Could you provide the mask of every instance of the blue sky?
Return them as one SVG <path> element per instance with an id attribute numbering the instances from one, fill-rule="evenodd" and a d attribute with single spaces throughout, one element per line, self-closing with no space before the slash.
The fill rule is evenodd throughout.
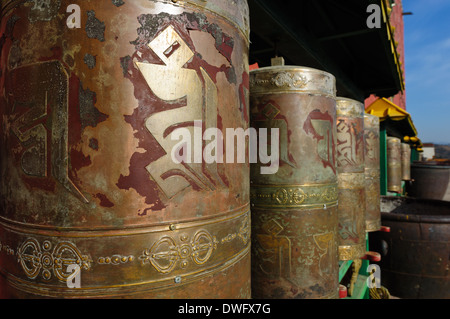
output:
<path id="1" fill-rule="evenodd" d="M 411 115 L 419 136 L 423 143 L 450 143 L 450 0 L 403 0 L 403 12 L 413 12 L 412 16 L 404 16 L 405 30 L 405 53 L 406 105 L 407 110 Z"/>

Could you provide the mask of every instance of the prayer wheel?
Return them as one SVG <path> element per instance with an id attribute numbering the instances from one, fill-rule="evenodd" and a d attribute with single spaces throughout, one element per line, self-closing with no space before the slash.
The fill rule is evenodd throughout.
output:
<path id="1" fill-rule="evenodd" d="M 267 150 L 278 159 L 276 167 L 271 170 L 267 160 L 251 164 L 252 246 L 252 297 L 257 298 L 338 298 L 338 292 L 337 198 L 337 181 L 335 160 L 336 148 L 336 134 L 335 78 L 331 74 L 310 68 L 293 66 L 272 66 L 250 71 L 250 102 L 251 126 L 258 135 L 259 155 Z"/>
<path id="2" fill-rule="evenodd" d="M 365 234 L 366 230 L 365 170 L 364 153 L 364 105 L 357 101 L 351 99 L 338 97 L 336 101 L 337 113 L 337 173 L 338 179 L 339 201 L 338 215 L 339 217 L 339 260 L 352 260 L 361 258 L 365 254 L 366 248 Z"/>
<path id="3" fill-rule="evenodd" d="M 365 161 L 365 189 L 366 211 L 366 231 L 369 232 L 378 231 L 381 227 L 380 196 L 380 134 L 379 117 L 365 113 L 364 119 Z"/>
<path id="4" fill-rule="evenodd" d="M 387 168 L 388 190 L 390 192 L 401 193 L 402 189 L 401 183 L 402 181 L 402 176 L 401 143 L 401 139 L 394 137 L 387 137 Z"/>
<path id="5" fill-rule="evenodd" d="M 406 181 L 410 181 L 411 179 L 411 148 L 409 144 L 407 143 L 401 143 L 401 162 L 402 176 L 402 180 Z"/>
<path id="6" fill-rule="evenodd" d="M 6 283 L 0 290 L 15 298 L 250 298 L 250 163 L 224 162 L 220 154 L 223 149 L 219 133 L 229 128 L 247 129 L 249 124 L 248 89 L 249 15 L 247 1 L 195 0 L 187 1 L 138 0 L 125 1 L 57 1 L 2 1 L 0 56 L 1 155 L 0 250 L 0 273 Z"/>

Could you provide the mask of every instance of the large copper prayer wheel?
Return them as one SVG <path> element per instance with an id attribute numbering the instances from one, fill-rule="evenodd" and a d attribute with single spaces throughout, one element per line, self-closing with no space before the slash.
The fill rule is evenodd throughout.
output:
<path id="1" fill-rule="evenodd" d="M 394 137 L 387 137 L 387 171 L 388 191 L 391 192 L 401 193 L 402 189 L 401 183 L 402 181 L 402 171 L 401 148 L 401 139 Z"/>
<path id="2" fill-rule="evenodd" d="M 411 180 L 411 146 L 407 143 L 401 143 L 401 162 L 402 180 L 407 181 Z"/>
<path id="3" fill-rule="evenodd" d="M 364 151 L 364 105 L 357 101 L 346 98 L 337 98 L 336 102 L 337 112 L 337 169 L 339 196 L 339 206 L 338 210 L 339 220 L 339 260 L 352 260 L 360 258 L 365 254 L 366 248 L 365 236 L 366 232 L 365 172 Z"/>
<path id="4" fill-rule="evenodd" d="M 197 0 L 187 1 L 138 0 L 128 1 L 2 1 L 0 73 L 1 135 L 0 271 L 7 284 L 0 289 L 11 297 L 104 298 L 250 298 L 250 230 L 249 163 L 224 162 L 219 132 L 231 128 L 247 129 L 249 124 L 248 98 L 249 82 L 248 57 L 249 42 L 248 7 L 246 1 Z M 216 144 L 210 141 L 216 135 Z"/>
<path id="5" fill-rule="evenodd" d="M 364 138 L 365 150 L 364 154 L 365 158 L 365 189 L 366 211 L 366 231 L 369 232 L 378 231 L 381 227 L 380 196 L 380 132 L 379 117 L 365 113 L 364 118 Z"/>
<path id="6" fill-rule="evenodd" d="M 335 77 L 325 72 L 308 68 L 289 66 L 274 66 L 255 70 L 250 73 L 250 85 L 251 127 L 258 131 L 259 150 L 268 148 L 270 153 L 278 153 L 278 166 L 270 172 L 265 171 L 270 163 L 265 164 L 261 160 L 251 166 L 252 240 L 252 297 L 257 298 L 337 298 L 338 292 L 337 202 L 337 182 L 335 161 L 336 125 L 335 92 Z M 261 139 L 266 129 L 269 136 L 265 144 Z"/>

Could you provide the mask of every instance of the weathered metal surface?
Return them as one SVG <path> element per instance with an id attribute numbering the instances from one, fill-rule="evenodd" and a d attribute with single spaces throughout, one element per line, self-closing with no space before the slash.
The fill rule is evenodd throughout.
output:
<path id="1" fill-rule="evenodd" d="M 257 298 L 338 298 L 337 198 L 337 182 L 335 161 L 336 147 L 336 135 L 335 78 L 328 73 L 312 69 L 292 66 L 276 66 L 250 71 L 250 85 L 251 127 L 258 129 L 279 129 L 279 170 L 273 174 L 261 174 L 261 163 L 251 165 L 252 241 L 252 297 Z M 272 150 L 275 144 L 273 140 L 269 140 Z"/>
<path id="2" fill-rule="evenodd" d="M 380 196 L 380 132 L 379 117 L 365 113 L 364 118 L 364 124 L 365 156 L 365 185 L 366 217 L 365 215 L 366 223 L 366 231 L 369 232 L 378 231 L 381 227 Z"/>
<path id="3" fill-rule="evenodd" d="M 401 143 L 401 164 L 402 176 L 402 180 L 406 181 L 410 181 L 411 179 L 411 148 L 409 144 L 405 143 Z"/>
<path id="4" fill-rule="evenodd" d="M 365 254 L 366 248 L 365 238 L 366 228 L 365 172 L 364 153 L 364 105 L 357 101 L 345 98 L 336 98 L 337 116 L 337 169 L 339 196 L 339 205 L 338 209 L 339 223 L 339 260 L 352 260 L 360 258 Z"/>
<path id="5" fill-rule="evenodd" d="M 0 268 L 9 285 L 0 289 L 14 297 L 52 297 L 211 298 L 250 298 L 250 256 L 249 165 L 236 163 L 178 163 L 171 158 L 176 142 L 171 139 L 178 128 L 202 134 L 206 129 L 248 128 L 248 54 L 249 40 L 248 9 L 246 1 L 159 1 L 155 0 L 111 1 L 78 1 L 82 27 L 71 29 L 67 26 L 72 0 L 54 1 L 2 1 L 0 61 L 1 145 Z M 69 266 L 81 268 L 81 289 L 68 289 Z M 202 150 L 206 142 L 201 140 L 194 148 Z M 194 128 L 194 121 L 201 121 L 202 125 Z"/>
<path id="6" fill-rule="evenodd" d="M 409 196 L 424 199 L 433 199 L 437 200 L 450 201 L 450 161 L 438 162 L 428 161 L 426 162 L 416 162 L 411 165 L 411 176 L 413 180 L 411 183 L 407 184 L 407 191 Z"/>
<path id="7" fill-rule="evenodd" d="M 400 298 L 446 299 L 450 298 L 450 275 L 449 271 L 450 263 L 449 257 L 450 253 L 450 203 L 445 201 L 392 197 L 382 197 L 381 207 L 382 213 L 382 224 L 391 228 L 390 233 L 378 232 L 371 234 L 370 246 L 380 252 L 382 256 L 380 263 L 381 271 L 381 284 L 389 290 L 390 294 Z"/>
<path id="8" fill-rule="evenodd" d="M 402 189 L 401 183 L 402 181 L 402 175 L 401 152 L 401 139 L 393 137 L 387 137 L 387 171 L 388 191 L 392 192 L 401 193 Z"/>

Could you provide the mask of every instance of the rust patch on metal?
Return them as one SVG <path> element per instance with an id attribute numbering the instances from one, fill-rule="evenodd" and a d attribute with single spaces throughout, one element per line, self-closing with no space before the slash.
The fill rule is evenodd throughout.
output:
<path id="1" fill-rule="evenodd" d="M 29 21 L 32 23 L 39 21 L 49 21 L 56 17 L 61 6 L 61 0 L 30 0 L 35 4 L 31 8 L 28 17 Z"/>
<path id="2" fill-rule="evenodd" d="M 88 37 L 93 39 L 97 39 L 101 42 L 105 42 L 104 32 L 105 34 L 105 23 L 101 21 L 95 17 L 96 12 L 92 10 L 87 12 L 88 19 L 87 20 L 85 29 Z"/>
<path id="3" fill-rule="evenodd" d="M 102 113 L 95 107 L 96 101 L 96 93 L 91 91 L 88 87 L 85 91 L 80 84 L 79 91 L 79 105 L 81 121 L 81 126 L 84 130 L 87 126 L 96 127 L 98 123 L 105 121 L 108 117 L 108 115 Z"/>
<path id="4" fill-rule="evenodd" d="M 125 4 L 126 3 L 122 0 L 112 0 L 112 2 L 115 6 L 119 7 Z"/>
<path id="5" fill-rule="evenodd" d="M 87 65 L 89 69 L 91 69 L 95 68 L 96 64 L 96 57 L 90 54 L 85 54 L 84 61 L 86 65 Z"/>

